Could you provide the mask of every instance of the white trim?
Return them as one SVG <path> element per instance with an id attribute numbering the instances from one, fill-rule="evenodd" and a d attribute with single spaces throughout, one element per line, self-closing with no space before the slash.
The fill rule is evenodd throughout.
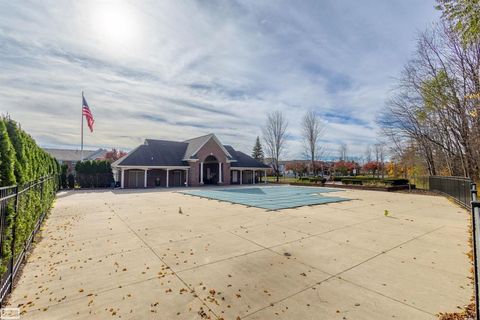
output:
<path id="1" fill-rule="evenodd" d="M 147 177 L 148 169 L 145 169 L 144 172 L 144 188 L 147 188 Z"/>
<path id="2" fill-rule="evenodd" d="M 121 188 L 124 189 L 124 180 L 125 176 L 124 173 L 124 169 L 122 168 L 120 168 L 121 172 Z"/>
<path id="3" fill-rule="evenodd" d="M 196 151 L 191 154 L 192 156 L 197 154 L 203 146 L 213 138 L 214 140 L 222 150 L 228 157 L 232 158 L 232 156 L 221 143 L 215 135 L 216 134 L 211 134 L 210 138 L 205 141 Z"/>
<path id="4" fill-rule="evenodd" d="M 201 162 L 200 163 L 200 184 L 204 184 L 203 177 L 203 164 L 205 163 Z"/>
<path id="5" fill-rule="evenodd" d="M 223 183 L 222 178 L 222 168 L 223 170 L 222 162 L 218 162 L 219 166 L 219 179 L 218 183 L 221 184 Z"/>
<path id="6" fill-rule="evenodd" d="M 117 166 L 117 168 L 124 168 L 125 170 L 132 169 L 137 169 L 141 170 L 148 169 L 163 169 L 167 170 L 167 169 L 171 170 L 180 169 L 187 169 L 191 167 L 189 166 L 126 166 L 120 165 L 122 166 Z"/>
<path id="7" fill-rule="evenodd" d="M 198 162 L 200 160 L 198 159 L 182 159 L 182 161 L 194 162 Z"/>
<path id="8" fill-rule="evenodd" d="M 169 169 L 167 169 L 166 172 L 166 188 L 169 188 Z"/>

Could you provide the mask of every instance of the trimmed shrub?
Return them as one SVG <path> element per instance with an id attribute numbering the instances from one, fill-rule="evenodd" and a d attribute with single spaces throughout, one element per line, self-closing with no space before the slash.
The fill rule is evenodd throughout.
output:
<path id="1" fill-rule="evenodd" d="M 67 178 L 67 180 L 68 188 L 73 189 L 75 188 L 75 176 L 73 174 L 69 174 Z"/>
<path id="2" fill-rule="evenodd" d="M 298 181 L 302 183 L 310 183 L 315 184 L 319 183 L 321 184 L 325 184 L 327 179 L 323 177 L 301 177 L 297 179 L 299 180 Z"/>
<path id="3" fill-rule="evenodd" d="M 352 179 L 347 179 L 343 178 L 345 179 L 341 179 L 342 184 L 349 185 L 363 185 L 363 181 L 362 180 Z"/>
<path id="4" fill-rule="evenodd" d="M 24 244 L 28 239 L 41 215 L 49 210 L 55 198 L 58 182 L 57 176 L 59 172 L 59 166 L 56 160 L 38 146 L 33 138 L 20 128 L 18 124 L 8 117 L 1 117 L 0 122 L 0 187 L 17 185 L 21 191 L 31 183 L 34 183 L 45 177 L 55 177 L 26 191 L 20 195 L 16 215 L 14 209 L 14 198 L 6 203 L 6 216 L 4 230 L 4 240 L 2 244 L 2 253 L 0 265 L 0 275 L 4 275 L 13 253 L 16 258 L 23 249 Z M 13 230 L 15 230 L 15 245 L 14 252 L 12 252 L 12 240 Z"/>
<path id="5" fill-rule="evenodd" d="M 106 161 L 85 161 L 76 163 L 75 169 L 77 174 L 76 181 L 81 188 L 106 188 L 111 187 L 114 180 L 110 162 Z"/>
<path id="6" fill-rule="evenodd" d="M 409 179 L 396 178 L 392 178 L 382 179 L 370 177 L 348 177 L 350 178 L 345 178 L 341 180 L 342 184 L 349 185 L 362 185 L 367 186 L 386 187 L 393 186 L 406 185 L 409 183 Z"/>
<path id="7" fill-rule="evenodd" d="M 68 166 L 64 164 L 64 165 L 61 166 L 61 171 L 60 180 L 61 188 L 64 189 L 68 188 L 67 173 Z"/>

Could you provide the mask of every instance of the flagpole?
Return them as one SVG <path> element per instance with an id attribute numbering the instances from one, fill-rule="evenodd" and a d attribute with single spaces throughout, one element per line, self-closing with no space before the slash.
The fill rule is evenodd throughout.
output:
<path id="1" fill-rule="evenodd" d="M 84 125 L 83 124 L 83 90 L 82 92 L 82 96 L 81 117 L 81 161 L 83 161 L 83 130 Z"/>

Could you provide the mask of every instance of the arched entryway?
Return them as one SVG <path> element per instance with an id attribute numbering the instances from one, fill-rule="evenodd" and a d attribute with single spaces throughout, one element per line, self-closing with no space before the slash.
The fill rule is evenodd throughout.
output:
<path id="1" fill-rule="evenodd" d="M 212 155 L 206 157 L 203 163 L 203 178 L 204 184 L 218 184 L 219 180 L 219 163 L 216 157 Z"/>

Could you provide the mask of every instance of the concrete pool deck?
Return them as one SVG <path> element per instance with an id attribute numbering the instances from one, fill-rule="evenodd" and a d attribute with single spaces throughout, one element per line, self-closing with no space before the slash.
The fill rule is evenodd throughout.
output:
<path id="1" fill-rule="evenodd" d="M 323 319 L 435 319 L 438 312 L 456 311 L 470 301 L 473 291 L 470 281 L 470 265 L 467 256 L 469 215 L 443 197 L 353 190 L 335 192 L 336 196 L 354 199 L 350 201 L 273 211 L 188 196 L 177 192 L 153 190 L 71 192 L 59 197 L 51 214 L 44 226 L 43 236 L 30 256 L 10 301 L 9 307 L 21 306 L 22 319 Z"/>

